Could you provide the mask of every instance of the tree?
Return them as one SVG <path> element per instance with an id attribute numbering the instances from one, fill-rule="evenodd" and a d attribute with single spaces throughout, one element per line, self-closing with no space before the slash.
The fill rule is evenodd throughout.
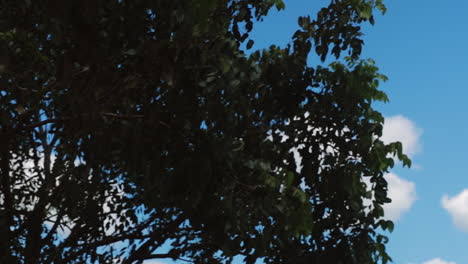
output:
<path id="1" fill-rule="evenodd" d="M 251 263 L 263 256 L 265 263 L 385 263 L 390 259 L 385 250 L 386 238 L 379 229 L 393 230 L 393 222 L 383 220 L 383 204 L 389 202 L 384 174 L 397 158 L 410 165 L 400 143 L 384 144 L 380 139 L 384 118 L 371 105 L 373 101 L 387 101 L 386 95 L 378 89 L 378 82 L 386 79 L 371 60 L 359 60 L 362 45 L 360 25 L 365 22 L 373 23 L 373 9 L 386 12 L 381 0 L 333 0 L 317 14 L 316 18 L 300 17 L 290 45 L 245 53 L 254 43 L 248 36 L 256 21 L 261 20 L 271 8 L 284 9 L 282 0 L 125 1 L 82 0 L 64 1 L 5 0 L 0 2 L 0 198 L 0 263 L 141 263 L 146 259 L 169 258 L 201 263 L 221 263 L 238 254 L 246 255 L 245 263 Z M 328 67 L 307 65 L 307 57 L 315 53 L 323 61 L 332 56 L 337 60 Z M 172 243 L 167 252 L 158 253 L 164 243 Z M 340 60 L 344 51 L 348 56 Z"/>

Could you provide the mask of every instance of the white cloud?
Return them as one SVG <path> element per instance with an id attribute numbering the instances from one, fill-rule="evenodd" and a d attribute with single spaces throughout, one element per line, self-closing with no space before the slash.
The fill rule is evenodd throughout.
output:
<path id="1" fill-rule="evenodd" d="M 411 208 L 414 203 L 416 199 L 416 192 L 414 183 L 401 178 L 397 175 L 393 173 L 389 173 L 384 176 L 388 183 L 388 195 L 392 202 L 384 205 L 385 214 L 385 218 L 390 220 L 395 221 L 399 220 L 402 216 L 405 213 Z"/>
<path id="2" fill-rule="evenodd" d="M 384 175 L 384 177 L 388 184 L 388 197 L 393 201 L 390 203 L 384 204 L 383 208 L 385 213 L 384 218 L 388 220 L 397 221 L 401 218 L 403 214 L 407 212 L 413 205 L 416 199 L 416 192 L 414 183 L 401 178 L 397 175 L 393 173 L 388 173 Z M 371 187 L 370 179 L 366 177 L 367 178 L 363 178 L 363 182 L 367 185 L 369 191 Z M 371 200 L 365 198 L 364 203 L 365 206 L 371 206 Z"/>
<path id="3" fill-rule="evenodd" d="M 429 260 L 423 263 L 424 264 L 456 264 L 455 262 L 451 262 L 443 260 L 439 258 L 434 258 L 436 259 Z"/>
<path id="4" fill-rule="evenodd" d="M 404 153 L 411 157 L 420 152 L 422 148 L 421 146 L 420 139 L 422 132 L 422 130 L 416 126 L 414 122 L 405 117 L 401 115 L 395 115 L 397 116 L 386 117 L 385 122 L 383 128 L 383 134 L 381 140 L 385 143 L 389 143 L 398 141 L 403 143 L 403 149 Z"/>
<path id="5" fill-rule="evenodd" d="M 442 206 L 451 216 L 453 222 L 457 228 L 463 231 L 468 232 L 468 189 L 464 189 L 463 191 L 452 197 L 447 196 L 449 195 L 444 195 L 441 200 Z"/>

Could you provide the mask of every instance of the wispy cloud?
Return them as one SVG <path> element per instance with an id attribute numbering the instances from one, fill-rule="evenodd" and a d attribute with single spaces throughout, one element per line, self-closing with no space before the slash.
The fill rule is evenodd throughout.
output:
<path id="1" fill-rule="evenodd" d="M 432 259 L 422 263 L 423 264 L 456 264 L 456 262 L 446 261 L 439 258 L 436 258 Z"/>

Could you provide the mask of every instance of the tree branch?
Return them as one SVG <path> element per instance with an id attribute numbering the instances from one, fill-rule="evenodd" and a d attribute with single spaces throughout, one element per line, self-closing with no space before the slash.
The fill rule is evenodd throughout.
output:
<path id="1" fill-rule="evenodd" d="M 45 125 L 54 123 L 58 123 L 74 119 L 79 118 L 90 116 L 91 116 L 91 113 L 85 113 L 73 117 L 53 118 L 46 119 L 41 121 L 32 123 L 24 126 L 17 127 L 14 131 L 21 131 L 34 129 Z M 144 115 L 134 114 L 119 114 L 102 112 L 101 115 L 102 116 L 116 119 L 127 120 L 143 119 L 145 117 Z M 166 123 L 162 121 L 159 121 L 160 124 L 168 128 L 170 128 L 170 126 Z"/>
<path id="2" fill-rule="evenodd" d="M 19 127 L 14 130 L 18 131 L 29 130 L 49 124 L 54 123 L 63 122 L 63 121 L 71 119 L 72 118 L 52 118 L 33 123 L 30 124 L 25 126 Z"/>

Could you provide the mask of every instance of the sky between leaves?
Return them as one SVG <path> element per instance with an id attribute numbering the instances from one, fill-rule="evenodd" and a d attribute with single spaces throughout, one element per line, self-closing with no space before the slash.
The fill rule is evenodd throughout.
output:
<path id="1" fill-rule="evenodd" d="M 362 58 L 374 58 L 382 73 L 389 77 L 389 81 L 380 87 L 389 95 L 390 103 L 375 106 L 386 116 L 383 139 L 387 142 L 402 141 L 405 151 L 413 160 L 412 169 L 397 167 L 386 177 L 389 183 L 389 192 L 393 202 L 386 207 L 386 217 L 395 221 L 395 231 L 390 235 L 389 252 L 396 264 L 468 264 L 468 256 L 465 252 L 468 245 L 468 155 L 465 151 L 468 147 L 468 121 L 465 101 L 468 97 L 465 77 L 468 72 L 468 66 L 465 61 L 468 56 L 468 35 L 465 30 L 468 25 L 468 2 L 461 0 L 438 1 L 434 0 L 385 0 L 388 10 L 384 16 L 378 15 L 374 26 L 363 27 L 365 44 Z M 256 25 L 252 36 L 255 41 L 253 49 L 265 48 L 272 44 L 286 45 L 297 28 L 297 16 L 313 14 L 328 1 L 285 0 L 286 10 L 279 12 L 274 11 L 262 22 Z M 146 261 L 145 264 L 163 264 L 171 261 Z M 311 59 L 311 65 L 316 64 L 315 60 Z"/>

